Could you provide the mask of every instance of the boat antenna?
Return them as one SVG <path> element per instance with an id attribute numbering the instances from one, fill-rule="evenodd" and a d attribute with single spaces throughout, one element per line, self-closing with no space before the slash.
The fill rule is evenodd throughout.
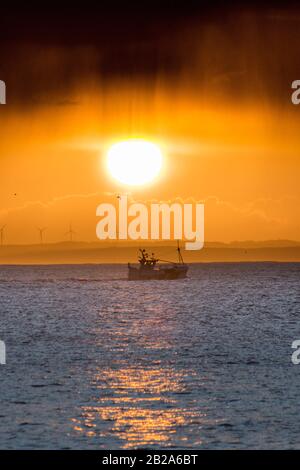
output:
<path id="1" fill-rule="evenodd" d="M 183 258 L 181 252 L 179 242 L 179 240 L 177 240 L 177 248 L 179 263 L 185 264 L 184 263 Z"/>

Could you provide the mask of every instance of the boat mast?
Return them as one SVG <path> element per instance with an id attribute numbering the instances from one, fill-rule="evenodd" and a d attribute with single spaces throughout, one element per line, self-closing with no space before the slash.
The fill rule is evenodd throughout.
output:
<path id="1" fill-rule="evenodd" d="M 177 248 L 179 263 L 185 264 L 184 263 L 183 258 L 181 252 L 179 244 L 179 240 L 177 240 Z"/>

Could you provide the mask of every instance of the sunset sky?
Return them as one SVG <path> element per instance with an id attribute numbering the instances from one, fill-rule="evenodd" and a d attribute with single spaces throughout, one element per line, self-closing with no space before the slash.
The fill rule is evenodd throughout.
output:
<path id="1" fill-rule="evenodd" d="M 76 240 L 96 241 L 96 206 L 102 202 L 115 201 L 118 193 L 127 193 L 135 201 L 200 201 L 205 203 L 205 241 L 217 241 L 283 239 L 300 240 L 300 188 L 299 181 L 300 159 L 300 108 L 291 103 L 291 82 L 300 78 L 300 9 L 251 6 L 240 9 L 234 4 L 224 12 L 217 4 L 213 7 L 190 6 L 183 15 L 179 6 L 170 10 L 149 3 L 149 14 L 127 7 L 118 11 L 104 2 L 95 12 L 86 8 L 84 13 L 75 5 L 71 12 L 64 8 L 59 14 L 27 10 L 16 19 L 8 7 L 4 7 L 5 24 L 0 27 L 0 77 L 7 85 L 7 104 L 0 107 L 0 226 L 6 224 L 5 243 L 36 243 L 40 240 L 36 227 L 48 227 L 45 237 L 48 242 L 63 241 L 70 222 L 76 232 Z M 106 169 L 106 152 L 111 144 L 132 137 L 144 138 L 159 145 L 164 156 L 163 171 L 153 183 L 137 188 L 123 187 L 111 178 Z M 12 24 L 19 34 L 12 36 Z"/>

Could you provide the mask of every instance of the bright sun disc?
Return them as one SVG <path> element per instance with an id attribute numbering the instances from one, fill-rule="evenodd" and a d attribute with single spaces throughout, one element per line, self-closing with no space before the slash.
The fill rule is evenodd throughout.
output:
<path id="1" fill-rule="evenodd" d="M 142 185 L 150 182 L 159 174 L 162 164 L 162 155 L 158 146 L 150 142 L 140 139 L 131 139 L 111 145 L 107 155 L 108 168 L 111 175 L 120 182 L 127 185 Z"/>

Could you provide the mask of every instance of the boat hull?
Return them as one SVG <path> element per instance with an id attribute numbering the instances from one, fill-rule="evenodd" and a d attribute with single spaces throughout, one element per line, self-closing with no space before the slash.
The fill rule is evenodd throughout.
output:
<path id="1" fill-rule="evenodd" d="M 188 267 L 187 265 L 183 264 L 174 265 L 170 267 L 165 267 L 161 266 L 156 268 L 149 267 L 147 266 L 135 267 L 128 264 L 128 280 L 169 280 L 182 279 L 187 277 Z"/>

